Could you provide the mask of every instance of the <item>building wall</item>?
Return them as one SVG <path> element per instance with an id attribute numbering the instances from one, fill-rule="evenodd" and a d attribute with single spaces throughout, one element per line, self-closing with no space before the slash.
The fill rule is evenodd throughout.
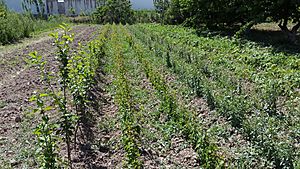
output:
<path id="1" fill-rule="evenodd" d="M 70 10 L 71 9 L 73 8 L 76 14 L 78 15 L 82 13 L 89 13 L 93 11 L 97 6 L 96 4 L 96 0 L 64 0 L 64 2 L 58 2 L 58 0 L 48 0 L 46 1 L 48 8 L 47 10 L 49 14 L 63 14 L 70 15 L 72 14 Z"/>
<path id="2" fill-rule="evenodd" d="M 80 14 L 80 12 L 85 10 L 90 11 L 94 8 L 90 7 L 91 5 L 95 5 L 96 0 L 65 0 L 64 5 L 66 10 L 64 11 L 67 12 L 70 8 L 68 7 L 72 4 L 73 4 L 73 8 L 75 8 L 77 14 Z M 131 0 L 132 4 L 134 9 L 154 9 L 153 0 Z M 6 3 L 9 9 L 13 10 L 17 12 L 23 12 L 22 5 L 22 1 L 24 0 L 4 0 Z M 58 14 L 58 0 L 45 0 L 49 5 L 49 10 L 51 13 L 52 14 Z M 35 8 L 36 7 L 32 7 L 33 13 L 36 13 Z M 50 10 L 51 8 L 51 12 Z"/>
<path id="3" fill-rule="evenodd" d="M 44 1 L 48 6 L 48 7 L 45 11 L 50 14 L 65 14 L 69 15 L 70 13 L 70 9 L 73 8 L 75 9 L 75 13 L 78 15 L 83 12 L 88 13 L 92 12 L 96 7 L 96 1 L 98 0 L 64 0 L 64 2 L 57 2 L 63 0 L 44 0 Z M 6 3 L 9 9 L 19 12 L 23 12 L 22 5 L 23 0 L 5 0 Z M 36 9 L 35 6 L 30 7 L 32 8 L 33 13 L 36 13 Z"/>

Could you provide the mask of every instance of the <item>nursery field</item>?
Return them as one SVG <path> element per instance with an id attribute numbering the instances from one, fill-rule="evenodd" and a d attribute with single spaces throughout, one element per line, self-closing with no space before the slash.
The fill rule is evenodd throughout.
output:
<path id="1" fill-rule="evenodd" d="M 231 168 L 246 169 L 250 168 L 265 169 L 300 169 L 300 55 L 296 53 L 280 51 L 271 47 L 265 47 L 253 42 L 214 35 L 203 36 L 195 30 L 177 26 L 162 26 L 158 24 L 115 25 L 81 25 L 72 27 L 62 24 L 60 29 L 49 36 L 42 37 L 20 44 L 0 48 L 0 168 L 89 168 L 93 169 L 104 168 L 189 168 L 220 169 Z"/>

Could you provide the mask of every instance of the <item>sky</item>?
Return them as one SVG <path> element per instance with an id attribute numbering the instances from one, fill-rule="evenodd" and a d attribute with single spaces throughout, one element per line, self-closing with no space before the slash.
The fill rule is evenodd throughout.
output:
<path id="1" fill-rule="evenodd" d="M 9 8 L 19 12 L 22 11 L 22 7 L 21 2 L 23 1 L 19 0 L 4 0 Z"/>
<path id="2" fill-rule="evenodd" d="M 154 8 L 153 1 L 154 0 L 131 0 L 133 5 L 133 8 L 136 9 L 152 9 Z"/>
<path id="3" fill-rule="evenodd" d="M 132 5 L 134 9 L 154 9 L 153 0 L 130 0 L 132 1 Z M 22 4 L 21 6 L 22 0 L 5 0 L 9 8 L 19 12 L 22 11 Z"/>

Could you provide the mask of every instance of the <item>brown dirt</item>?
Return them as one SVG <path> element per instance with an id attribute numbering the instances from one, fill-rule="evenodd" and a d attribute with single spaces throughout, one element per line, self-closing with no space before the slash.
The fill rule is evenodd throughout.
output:
<path id="1" fill-rule="evenodd" d="M 163 140 L 165 133 L 157 130 L 154 125 L 152 126 L 154 122 L 150 120 L 147 124 L 143 126 L 146 130 L 151 131 L 154 135 L 156 139 L 152 140 L 146 137 L 142 138 L 142 160 L 144 163 L 144 167 L 149 169 L 164 168 L 172 169 L 175 168 L 199 168 L 198 156 L 196 152 L 194 151 L 192 147 L 180 134 L 176 133 L 172 133 L 173 136 L 168 140 Z M 140 85 L 143 89 L 147 91 L 149 95 L 153 95 L 156 92 L 151 83 L 144 73 L 141 72 L 142 79 Z M 149 109 L 145 107 L 145 112 L 153 112 L 155 109 L 155 107 L 160 105 L 160 101 L 156 98 L 150 98 L 154 96 L 149 96 L 149 102 L 151 102 Z M 146 119 L 150 119 L 154 117 L 148 115 L 144 115 Z M 164 125 L 165 122 L 163 117 L 160 122 L 160 125 Z M 169 146 L 163 143 L 166 141 Z"/>
<path id="2" fill-rule="evenodd" d="M 5 51 L 0 53 L 1 58 L 0 62 L 0 131 L 0 167 L 4 163 L 1 158 L 4 158 L 4 161 L 11 163 L 15 163 L 15 155 L 18 154 L 24 140 L 20 140 L 19 135 L 22 130 L 23 121 L 25 121 L 25 113 L 29 111 L 32 105 L 27 101 L 32 96 L 33 92 L 42 88 L 43 86 L 40 82 L 38 72 L 33 68 L 26 66 L 25 59 L 31 51 L 36 51 L 43 56 L 49 61 L 51 70 L 55 71 L 57 66 L 55 64 L 54 59 L 55 47 L 52 46 L 52 39 L 50 38 L 40 37 L 42 38 L 25 46 L 20 48 L 13 49 L 10 51 Z M 85 44 L 93 38 L 95 37 L 94 32 L 99 28 L 96 26 L 82 26 L 84 25 L 74 27 L 73 31 L 76 35 L 74 40 L 73 47 L 76 47 L 78 42 Z M 29 129 L 35 126 L 33 122 L 29 122 Z"/>

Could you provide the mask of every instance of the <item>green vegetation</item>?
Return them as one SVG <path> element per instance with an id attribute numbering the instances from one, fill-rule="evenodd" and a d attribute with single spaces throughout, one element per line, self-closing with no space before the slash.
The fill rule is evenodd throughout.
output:
<path id="1" fill-rule="evenodd" d="M 24 37 L 29 37 L 31 32 L 33 32 L 33 21 L 29 16 L 25 16 L 11 12 L 8 12 L 7 10 L 6 14 L 2 15 L 0 18 L 0 40 L 1 44 L 7 44 L 7 43 L 16 41 Z"/>
<path id="2" fill-rule="evenodd" d="M 211 1 L 205 0 L 155 0 L 155 4 L 157 11 L 162 15 L 162 20 L 172 24 L 183 24 L 185 25 L 199 28 L 205 26 L 211 29 L 225 29 L 236 29 L 243 28 L 244 32 L 251 28 L 255 24 L 272 21 L 277 22 L 281 30 L 286 34 L 287 38 L 293 42 L 296 42 L 296 34 L 300 26 L 299 20 L 300 14 L 299 8 L 300 4 L 299 1 L 291 0 L 274 0 L 276 1 L 262 0 L 247 1 L 241 0 L 215 0 Z M 295 23 L 290 30 L 288 27 L 288 23 Z"/>
<path id="3" fill-rule="evenodd" d="M 271 46 L 265 47 L 260 44 L 240 39 L 253 25 L 267 21 L 279 22 L 279 28 L 286 33 L 288 39 L 294 42 L 299 25 L 299 1 L 257 1 L 225 0 L 212 1 L 202 0 L 154 0 L 156 11 L 133 11 L 129 0 L 103 0 L 97 2 L 102 5 L 90 17 L 97 23 L 104 24 L 87 45 L 79 43 L 73 45 L 75 35 L 71 33 L 71 27 L 65 24 L 60 25 L 61 31 L 50 34 L 54 40 L 53 47 L 58 51 L 50 55 L 53 63 L 49 63 L 50 59 L 35 52 L 30 53 L 30 63 L 38 73 L 42 86 L 30 99 L 34 105 L 33 111 L 38 118 L 34 132 L 37 149 L 34 158 L 39 168 L 73 168 L 81 159 L 92 168 L 103 167 L 109 163 L 116 168 L 132 168 L 136 169 L 165 167 L 170 168 L 194 168 L 217 169 L 233 168 L 284 169 L 298 169 L 300 165 L 300 105 L 300 62 L 298 53 L 282 52 Z M 0 36 L 0 42 L 4 44 L 16 41 L 24 37 L 29 37 L 31 33 L 49 27 L 53 27 L 64 19 L 52 17 L 47 21 L 7 11 L 5 5 L 0 2 Z M 225 31 L 229 29 L 235 31 L 235 37 L 220 36 L 208 31 L 199 31 L 203 27 Z M 11 103 L 3 99 L 0 103 L 0 109 L 6 109 Z M 27 1 L 39 7 L 39 14 L 44 14 L 38 1 Z M 292 22 L 296 24 L 289 30 L 287 24 Z M 149 24 L 152 22 L 160 22 L 163 24 Z M 184 25 L 163 25 L 167 23 Z M 182 26 L 196 27 L 194 29 Z"/>
<path id="4" fill-rule="evenodd" d="M 96 23 L 111 23 L 109 24 L 115 23 L 119 24 L 120 23 L 124 24 L 129 23 L 133 23 L 133 12 L 131 8 L 131 2 L 128 0 L 103 0 L 98 3 L 100 3 L 100 7 L 99 8 L 98 7 L 96 12 L 94 12 L 93 17 Z"/>
<path id="5" fill-rule="evenodd" d="M 208 38 L 204 37 L 199 37 L 191 30 L 187 30 L 183 28 L 152 25 L 140 25 L 133 27 L 136 32 L 139 31 L 140 39 L 155 52 L 158 57 L 164 57 L 167 66 L 183 80 L 186 84 L 190 86 L 191 90 L 200 97 L 204 97 L 212 110 L 214 109 L 222 116 L 226 117 L 236 129 L 242 133 L 252 143 L 255 148 L 254 152 L 261 155 L 261 160 L 266 159 L 265 167 L 286 168 L 293 168 L 299 164 L 299 157 L 297 145 L 297 132 L 299 129 L 299 121 L 297 101 L 299 96 L 299 92 L 292 92 L 298 89 L 299 69 L 290 64 L 297 63 L 298 58 L 294 55 L 289 56 L 283 53 L 274 54 L 269 48 L 261 48 L 250 43 L 242 45 L 233 40 L 219 37 Z M 251 164 L 251 158 L 246 158 L 248 161 L 245 167 Z M 239 161 L 232 161 L 240 166 Z"/>
<path id="6" fill-rule="evenodd" d="M 155 24 L 138 24 L 133 26 L 110 25 L 104 26 L 101 35 L 86 47 L 80 45 L 75 53 L 71 54 L 69 45 L 73 38 L 73 34 L 68 34 L 69 28 L 63 25 L 64 35 L 53 34 L 58 51 L 60 89 L 53 90 L 51 82 L 54 77 L 47 72 L 43 58 L 35 53 L 31 54 L 34 63 L 38 65 L 42 77 L 48 85 L 48 89 L 33 96 L 31 100 L 37 103 L 37 110 L 41 115 L 41 121 L 35 130 L 42 152 L 40 156 L 41 161 L 40 166 L 53 166 L 62 165 L 62 159 L 59 150 L 59 138 L 64 141 L 68 151 L 68 165 L 72 166 L 71 150 L 72 144 L 71 138 L 77 136 L 77 129 L 87 115 L 90 103 L 88 92 L 94 84 L 93 79 L 100 64 L 101 57 L 108 62 L 108 73 L 113 76 L 111 91 L 114 95 L 115 102 L 118 107 L 118 118 L 115 123 L 120 124 L 122 148 L 126 154 L 124 168 L 144 168 L 142 150 L 150 140 L 158 140 L 162 139 L 169 144 L 172 137 L 181 135 L 197 154 L 198 165 L 204 168 L 279 168 L 298 168 L 300 159 L 298 138 L 300 120 L 298 103 L 299 99 L 299 68 L 297 55 L 282 53 L 275 53 L 269 48 L 263 48 L 251 42 L 240 43 L 238 40 L 215 36 L 209 37 L 199 37 L 194 30 L 176 26 L 163 26 Z M 194 98 L 204 98 L 210 111 L 215 112 L 210 118 L 224 118 L 235 133 L 239 134 L 248 144 L 244 149 L 238 148 L 234 150 L 229 146 L 221 144 L 222 140 L 228 140 L 233 134 L 213 123 L 207 126 L 205 120 L 200 118 L 194 110 L 185 106 Z M 140 85 L 146 78 L 152 89 L 150 93 L 144 92 Z M 146 102 L 147 98 L 160 103 L 152 107 Z M 50 115 L 53 110 L 59 112 L 59 116 L 54 118 Z M 55 107 L 48 105 L 47 99 L 54 100 Z M 174 77 L 174 81 L 168 81 L 169 76 Z M 181 87 L 176 87 L 176 83 L 182 83 Z M 150 134 L 148 130 L 158 132 Z M 144 130 L 141 126 L 147 126 Z M 184 87 L 184 91 L 179 90 Z M 69 109 L 67 105 L 72 105 Z"/>
<path id="7" fill-rule="evenodd" d="M 64 33 L 60 35 L 58 32 L 50 35 L 55 39 L 55 44 L 57 48 L 57 60 L 59 64 L 59 77 L 55 76 L 55 74 L 47 69 L 47 63 L 42 56 L 39 56 L 36 51 L 30 54 L 30 64 L 37 67 L 40 73 L 40 77 L 46 85 L 45 89 L 32 97 L 30 101 L 36 101 L 37 109 L 34 109 L 34 113 L 39 112 L 41 115 L 41 122 L 37 127 L 34 133 L 38 138 L 39 150 L 40 148 L 42 152 L 38 154 L 40 161 L 40 166 L 46 169 L 51 168 L 60 168 L 62 159 L 58 151 L 58 140 L 62 140 L 66 143 L 67 151 L 68 167 L 72 166 L 71 148 L 72 144 L 71 138 L 75 135 L 75 140 L 77 140 L 75 126 L 80 124 L 82 118 L 87 114 L 88 93 L 92 85 L 96 70 L 99 66 L 99 58 L 103 53 L 102 47 L 104 44 L 106 31 L 103 32 L 97 39 L 93 41 L 86 47 L 79 47 L 77 53 L 71 54 L 70 45 L 73 40 L 74 35 L 70 33 L 70 27 L 64 24 L 60 26 L 63 30 Z M 58 78 L 60 88 L 57 90 L 52 82 L 54 78 Z M 50 111 L 56 111 L 58 117 L 51 115 Z M 52 101 L 56 106 L 51 106 Z M 69 108 L 68 105 L 72 105 L 73 108 Z M 70 98 L 69 93 L 73 96 Z"/>
<path id="8" fill-rule="evenodd" d="M 155 53 L 151 53 L 147 48 L 143 47 L 141 43 L 135 42 L 134 45 L 137 54 L 141 63 L 144 68 L 144 72 L 152 84 L 156 91 L 157 96 L 161 101 L 160 110 L 162 114 L 165 114 L 170 121 L 174 128 L 182 133 L 187 140 L 187 141 L 191 143 L 196 152 L 198 153 L 201 166 L 205 168 L 223 168 L 223 162 L 221 157 L 217 155 L 217 146 L 210 142 L 208 137 L 203 130 L 201 125 L 193 113 L 190 112 L 183 107 L 176 98 L 172 91 L 167 84 L 163 76 L 162 75 L 163 73 L 156 70 L 155 67 L 163 65 L 153 65 L 150 63 L 155 63 L 155 60 L 149 55 L 147 57 L 146 53 L 150 53 L 150 54 L 155 55 Z M 137 35 L 137 37 L 142 35 Z"/>
<path id="9" fill-rule="evenodd" d="M 57 27 L 62 23 L 68 20 L 65 19 L 60 17 L 51 17 L 47 20 L 33 19 L 31 16 L 27 15 L 20 14 L 13 12 L 9 11 L 5 11 L 5 15 L 0 16 L 0 44 L 6 44 L 16 42 L 22 39 L 23 38 L 30 37 L 32 33 L 46 31 Z"/>
<path id="10" fill-rule="evenodd" d="M 35 19 L 32 15 L 28 14 L 21 14 L 11 11 L 9 11 L 6 7 L 4 2 L 0 0 L 0 45 L 4 45 L 10 43 L 17 42 L 17 41 L 22 39 L 23 38 L 30 37 L 32 33 L 37 32 L 47 31 L 47 30 L 56 28 L 57 27 L 64 22 L 68 22 L 66 21 L 68 20 L 63 17 L 50 16 L 47 20 L 41 19 Z"/>
<path id="11" fill-rule="evenodd" d="M 111 42 L 113 47 L 116 52 L 113 56 L 115 61 L 114 68 L 117 70 L 115 75 L 116 79 L 114 83 L 116 84 L 116 100 L 119 106 L 119 111 L 121 119 L 122 137 L 122 141 L 124 149 L 126 153 L 127 159 L 126 167 L 131 168 L 138 169 L 143 167 L 139 159 L 140 155 L 139 148 L 139 138 L 141 127 L 138 123 L 136 116 L 138 112 L 134 107 L 134 99 L 132 96 L 134 91 L 132 89 L 130 85 L 129 79 L 127 75 L 128 70 L 125 64 L 124 57 L 125 49 L 127 49 L 126 43 L 122 42 L 120 37 L 122 34 L 115 25 L 113 28 L 114 31 L 111 36 L 112 36 Z"/>
<path id="12" fill-rule="evenodd" d="M 5 17 L 6 15 L 6 7 L 5 3 L 1 0 L 0 3 L 0 17 Z"/>
<path id="13" fill-rule="evenodd" d="M 155 23 L 160 21 L 159 16 L 154 10 L 135 10 L 134 13 L 134 19 L 135 23 Z"/>

